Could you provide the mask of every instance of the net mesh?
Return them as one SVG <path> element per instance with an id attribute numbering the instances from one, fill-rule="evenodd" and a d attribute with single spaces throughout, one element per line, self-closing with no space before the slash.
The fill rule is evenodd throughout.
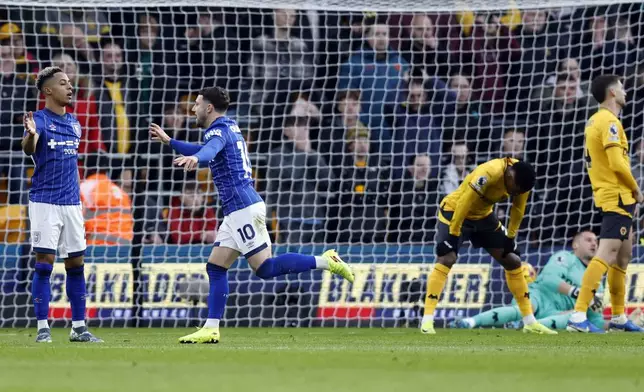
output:
<path id="1" fill-rule="evenodd" d="M 148 124 L 158 123 L 174 138 L 198 143 L 201 137 L 190 108 L 199 89 L 216 84 L 229 89 L 233 104 L 228 114 L 239 122 L 248 143 L 257 188 L 267 203 L 275 254 L 290 251 L 314 254 L 333 246 L 356 267 L 356 281 L 352 286 L 317 271 L 269 281 L 257 280 L 242 259 L 230 272 L 231 292 L 225 317 L 227 325 L 407 325 L 418 321 L 427 275 L 433 261 L 433 242 L 438 204 L 477 164 L 506 155 L 530 161 L 538 172 L 538 184 L 531 197 L 518 241 L 528 262 L 539 268 L 580 229 L 598 229 L 598 219 L 583 162 L 584 123 L 598 106 L 589 93 L 589 81 L 601 72 L 622 74 L 629 96 L 621 118 L 630 137 L 634 176 L 641 183 L 644 176 L 644 151 L 641 144 L 644 73 L 642 66 L 642 4 L 599 1 L 515 1 L 511 3 L 442 1 L 337 1 L 217 2 L 217 6 L 189 7 L 163 1 L 102 1 L 100 7 L 87 7 L 87 3 L 42 1 L 20 2 L 4 0 L 0 9 L 1 137 L 0 229 L 2 238 L 0 266 L 0 324 L 18 326 L 34 319 L 29 292 L 34 260 L 31 252 L 27 202 L 33 163 L 21 153 L 22 114 L 45 105 L 33 85 L 39 68 L 60 65 L 75 84 L 74 112 L 84 130 L 79 152 L 85 211 L 126 207 L 132 212 L 88 218 L 86 226 L 90 243 L 87 253 L 88 319 L 103 326 L 117 326 L 134 319 L 174 326 L 191 324 L 204 317 L 208 283 L 204 266 L 223 216 L 207 169 L 191 176 L 172 166 L 172 150 L 148 140 Z M 499 266 L 478 248 L 464 251 L 447 284 L 435 318 L 446 320 L 512 301 Z M 52 276 L 51 319 L 69 321 L 63 263 L 57 263 Z M 631 308 L 644 305 L 643 265 L 634 263 L 629 270 L 627 299 Z M 96 170 L 110 178 L 108 195 L 90 184 Z M 509 214 L 509 205 L 501 203 L 495 211 L 503 221 Z"/>

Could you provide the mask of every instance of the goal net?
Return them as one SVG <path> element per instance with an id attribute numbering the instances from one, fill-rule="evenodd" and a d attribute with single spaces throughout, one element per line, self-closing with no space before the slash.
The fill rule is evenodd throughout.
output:
<path id="1" fill-rule="evenodd" d="M 600 228 L 583 159 L 583 134 L 586 120 L 598 107 L 589 91 L 589 82 L 602 72 L 622 75 L 629 98 L 621 116 L 629 138 L 633 172 L 640 185 L 644 177 L 644 147 L 642 140 L 644 85 L 644 10 L 641 4 L 619 1 L 517 0 L 512 2 L 418 1 L 222 1 L 197 7 L 166 1 L 102 1 L 99 6 L 77 1 L 1 1 L 0 12 L 1 135 L 0 232 L 0 326 L 22 326 L 34 319 L 30 295 L 34 258 L 30 248 L 40 233 L 30 233 L 27 203 L 33 164 L 21 151 L 23 113 L 44 107 L 44 100 L 35 89 L 35 74 L 46 66 L 60 66 L 75 86 L 71 112 L 78 117 L 83 133 L 77 149 L 88 244 L 86 255 L 88 320 L 100 326 L 119 326 L 134 321 L 152 325 L 178 326 L 195 325 L 206 316 L 207 278 L 204 267 L 223 216 L 208 170 L 187 174 L 172 165 L 173 152 L 148 138 L 148 124 L 157 123 L 176 139 L 199 142 L 202 136 L 190 108 L 200 88 L 216 85 L 229 89 L 232 104 L 228 114 L 238 122 L 247 140 L 256 186 L 266 201 L 274 253 L 293 251 L 314 255 L 335 247 L 355 268 L 356 280 L 352 286 L 318 271 L 267 281 L 258 280 L 242 258 L 230 271 L 231 288 L 224 320 L 226 326 L 413 326 L 420 317 L 428 273 L 434 261 L 433 244 L 440 198 L 453 191 L 476 165 L 494 158 L 512 157 L 532 162 L 539 177 L 517 240 L 526 261 L 539 269 L 557 249 L 570 248 L 570 239 L 579 230 Z M 484 251 L 465 246 L 448 281 L 435 317 L 440 324 L 512 301 L 501 270 Z M 62 260 L 53 269 L 50 319 L 60 324 L 70 321 Z M 644 264 L 639 264 L 640 249 L 636 246 L 627 281 L 628 309 L 644 306 Z M 509 204 L 500 203 L 495 212 L 503 222 L 509 216 Z M 639 222 L 634 231 L 639 244 Z"/>

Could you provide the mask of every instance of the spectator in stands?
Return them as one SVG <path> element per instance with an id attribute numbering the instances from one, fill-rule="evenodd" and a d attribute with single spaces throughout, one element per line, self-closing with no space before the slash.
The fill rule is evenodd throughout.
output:
<path id="1" fill-rule="evenodd" d="M 520 129 L 511 129 L 506 131 L 503 139 L 501 152 L 501 156 L 506 157 L 510 157 L 515 158 L 521 160 L 525 160 L 525 132 Z"/>
<path id="2" fill-rule="evenodd" d="M 59 67 L 66 73 L 74 87 L 74 97 L 72 101 L 71 113 L 76 117 L 81 125 L 82 135 L 78 150 L 79 156 L 79 160 L 86 160 L 88 154 L 96 154 L 107 151 L 106 147 L 101 134 L 97 104 L 93 92 L 93 87 L 90 78 L 84 75 L 80 75 L 75 62 L 72 57 L 66 54 L 57 54 L 52 60 L 52 65 Z M 45 106 L 44 96 L 41 95 L 39 102 L 39 107 L 41 110 Z M 84 168 L 82 165 L 79 167 L 81 178 L 84 177 L 82 171 Z"/>
<path id="3" fill-rule="evenodd" d="M 335 103 L 334 112 L 331 119 L 331 125 L 328 127 L 321 127 L 317 135 L 317 139 L 319 143 L 318 149 L 325 159 L 333 169 L 337 178 L 341 175 L 346 135 L 350 132 L 366 133 L 370 133 L 368 128 L 360 119 L 361 95 L 359 90 L 341 90 L 336 93 L 334 101 Z"/>
<path id="4" fill-rule="evenodd" d="M 213 209 L 205 204 L 206 198 L 202 191 L 199 187 L 197 181 L 183 181 L 183 190 L 180 196 L 176 196 L 171 199 L 168 217 L 169 234 L 170 242 L 176 244 L 213 244 L 215 241 L 215 237 L 217 226 L 217 218 Z"/>
<path id="5" fill-rule="evenodd" d="M 61 30 L 63 25 L 71 25 L 78 26 L 83 34 L 91 44 L 98 44 L 102 37 L 106 36 L 111 32 L 109 21 L 106 12 L 95 7 L 87 8 L 78 8 L 74 7 L 73 9 L 67 8 L 49 8 L 45 11 L 47 15 L 41 15 L 37 20 L 44 24 L 41 27 L 40 33 L 45 34 L 55 34 Z"/>
<path id="6" fill-rule="evenodd" d="M 135 111 L 143 116 L 154 116 L 163 111 L 163 102 L 165 97 L 164 90 L 169 87 L 176 87 L 172 84 L 166 84 L 166 77 L 170 72 L 170 65 L 166 63 L 164 50 L 160 36 L 160 27 L 157 15 L 146 12 L 137 16 L 137 33 L 135 39 L 131 40 L 127 54 L 128 63 L 133 64 L 134 71 L 137 81 L 137 95 L 134 99 L 138 107 Z"/>
<path id="7" fill-rule="evenodd" d="M 18 25 L 14 23 L 5 23 L 0 28 L 0 45 L 10 46 L 12 48 L 13 54 L 16 64 L 16 75 L 21 78 L 27 79 L 31 83 L 35 81 L 35 78 L 39 70 L 39 66 L 35 56 L 26 48 L 22 31 Z"/>
<path id="8" fill-rule="evenodd" d="M 131 147 L 134 143 L 138 117 L 134 107 L 136 101 L 133 96 L 136 90 L 132 88 L 132 80 L 125 73 L 123 52 L 121 46 L 115 42 L 108 42 L 103 45 L 101 54 L 102 76 L 96 81 L 98 110 L 100 118 L 100 127 L 109 152 L 116 153 L 127 153 L 134 152 Z"/>
<path id="9" fill-rule="evenodd" d="M 251 56 L 247 71 L 253 92 L 250 97 L 254 112 L 260 114 L 264 114 L 271 122 L 277 114 L 283 114 L 282 110 L 283 104 L 291 91 L 302 91 L 311 87 L 314 73 L 313 62 L 313 47 L 299 36 L 299 29 L 294 28 L 298 14 L 296 10 L 283 9 L 273 10 L 273 22 L 272 29 L 268 29 L 261 35 L 253 40 L 251 51 Z"/>
<path id="10" fill-rule="evenodd" d="M 518 42 L 512 38 L 508 27 L 500 23 L 499 13 L 483 12 L 476 16 L 476 22 L 473 28 L 472 36 L 459 39 L 451 40 L 450 55 L 452 63 L 461 67 L 461 73 L 473 76 L 473 86 L 476 91 L 481 91 L 481 98 L 484 103 L 490 106 L 495 113 L 499 113 L 507 109 L 513 109 L 513 96 L 507 93 L 509 65 L 520 61 L 521 55 L 521 50 Z M 506 102 L 506 97 L 511 100 Z"/>
<path id="11" fill-rule="evenodd" d="M 27 182 L 24 173 L 25 165 L 21 145 L 24 130 L 23 123 L 23 114 L 27 111 L 33 109 L 33 100 L 26 80 L 18 77 L 16 73 L 16 61 L 11 47 L 2 42 L 0 46 L 0 134 L 0 150 L 7 154 L 0 156 L 0 172 L 8 176 L 8 201 L 12 204 L 28 204 L 28 195 L 26 191 Z"/>
<path id="12" fill-rule="evenodd" d="M 90 74 L 99 73 L 99 56 L 96 47 L 91 44 L 88 38 L 79 26 L 71 24 L 65 24 L 61 26 L 59 35 L 60 45 L 63 52 L 71 55 L 77 63 L 82 74 Z"/>
<path id="13" fill-rule="evenodd" d="M 395 179 L 402 176 L 411 157 L 424 153 L 429 155 L 437 170 L 432 173 L 435 177 L 438 173 L 438 165 L 440 161 L 441 141 L 441 132 L 429 112 L 429 103 L 422 79 L 412 79 L 409 83 L 406 100 L 396 106 L 394 110 L 393 127 L 392 151 L 393 155 L 393 175 Z"/>
<path id="14" fill-rule="evenodd" d="M 134 234 L 133 229 L 134 223 L 131 198 L 126 190 L 127 186 L 120 181 L 122 171 L 110 169 L 121 165 L 114 165 L 111 160 L 100 160 L 95 157 L 89 160 L 85 173 L 86 177 L 80 183 L 81 198 L 85 220 L 86 239 L 88 245 L 122 245 L 131 244 Z"/>
<path id="15" fill-rule="evenodd" d="M 470 81 L 467 77 L 461 74 L 454 74 L 449 81 L 449 87 L 457 93 L 457 99 L 454 112 L 446 114 L 443 126 L 443 145 L 442 152 L 446 154 L 450 154 L 452 145 L 457 141 L 468 141 L 473 144 L 470 147 L 471 151 L 476 152 L 478 162 L 489 160 L 491 151 L 492 141 L 500 139 L 501 135 L 497 128 L 491 126 L 492 118 L 487 106 L 474 98 Z"/>
<path id="16" fill-rule="evenodd" d="M 517 90 L 509 95 L 518 97 L 517 110 L 524 114 L 528 112 L 530 94 L 533 86 L 542 84 L 547 74 L 553 71 L 557 57 L 557 35 L 548 30 L 547 21 L 547 11 L 540 9 L 530 9 L 522 11 L 522 22 L 513 33 L 521 49 L 520 61 L 511 64 L 510 71 L 512 75 L 509 81 L 509 86 Z"/>
<path id="17" fill-rule="evenodd" d="M 412 19 L 410 25 L 409 39 L 403 41 L 400 49 L 402 55 L 411 67 L 411 75 L 415 78 L 422 78 L 433 77 L 443 79 L 445 82 L 450 74 L 449 53 L 447 49 L 447 44 L 445 39 L 438 37 L 434 21 L 427 14 L 415 14 Z"/>
<path id="18" fill-rule="evenodd" d="M 599 15 L 592 18 L 589 23 L 590 27 L 589 31 L 583 36 L 581 45 L 573 48 L 573 55 L 577 55 L 574 52 L 582 50 L 578 57 L 581 58 L 581 67 L 583 79 L 588 80 L 593 80 L 596 75 L 603 74 L 612 74 L 623 75 L 627 69 L 637 61 L 637 53 L 627 35 L 623 33 L 629 29 L 628 20 L 623 18 L 617 18 L 613 27 L 616 28 L 618 33 L 622 32 L 622 36 L 615 37 L 609 25 L 609 21 L 607 17 L 603 15 Z"/>
<path id="19" fill-rule="evenodd" d="M 555 190 L 547 193 L 544 215 L 555 214 L 556 220 L 555 227 L 557 231 L 545 235 L 556 235 L 562 238 L 579 226 L 587 226 L 591 224 L 591 215 L 583 212 L 593 210 L 592 203 L 588 203 L 592 198 L 587 177 L 580 174 L 584 172 L 584 131 L 587 120 L 597 106 L 590 103 L 587 97 L 577 98 L 577 92 L 580 81 L 569 75 L 562 74 L 558 77 L 553 98 L 544 101 L 539 114 L 535 119 L 539 125 L 536 131 L 528 140 L 528 149 L 531 153 L 529 159 L 535 163 L 540 188 Z"/>
<path id="20" fill-rule="evenodd" d="M 441 190 L 443 196 L 455 191 L 468 174 L 473 170 L 473 166 L 468 161 L 469 150 L 467 144 L 462 141 L 456 141 L 451 148 L 451 161 L 444 167 L 441 179 Z"/>
<path id="21" fill-rule="evenodd" d="M 406 60 L 389 47 L 389 26 L 382 21 L 376 21 L 376 23 L 366 28 L 365 42 L 361 50 L 354 52 L 349 59 L 341 66 L 338 87 L 342 89 L 361 90 L 361 114 L 366 116 L 367 124 L 373 134 L 371 138 L 383 141 L 377 151 L 391 151 L 386 141 L 391 140 L 390 124 L 386 124 L 383 116 L 385 102 L 395 97 L 396 93 L 404 87 L 404 75 L 409 72 L 409 66 Z"/>
<path id="22" fill-rule="evenodd" d="M 236 33 L 238 21 L 227 22 L 225 13 L 213 13 L 211 9 L 205 7 L 186 14 L 185 28 L 176 39 L 172 51 L 176 57 L 172 62 L 178 65 L 177 74 L 180 78 L 180 89 L 187 91 L 197 91 L 204 87 L 216 85 L 226 88 L 231 94 L 232 102 L 236 101 L 239 84 L 241 53 L 239 39 Z"/>
<path id="23" fill-rule="evenodd" d="M 318 152 L 313 149 L 309 134 L 309 127 L 307 119 L 296 118 L 291 116 L 286 119 L 283 130 L 284 140 L 282 147 L 272 150 L 269 156 L 267 179 L 268 183 L 266 200 L 270 216 L 277 219 L 277 223 L 280 231 L 280 241 L 291 244 L 315 242 L 323 239 L 321 229 L 325 226 L 326 202 L 324 193 L 329 190 L 334 177 L 325 160 Z"/>
<path id="24" fill-rule="evenodd" d="M 431 168 L 432 162 L 428 154 L 421 154 L 410 157 L 403 177 L 393 181 L 390 187 L 390 193 L 388 202 L 390 223 L 388 229 L 388 241 L 398 243 L 419 242 L 424 243 L 431 242 L 434 237 L 434 230 L 436 223 L 436 215 L 439 202 L 439 182 L 437 178 L 431 176 Z"/>
<path id="25" fill-rule="evenodd" d="M 532 94 L 532 100 L 535 102 L 541 102 L 542 100 L 551 98 L 555 87 L 558 75 L 562 74 L 571 76 L 579 81 L 579 88 L 576 93 L 577 98 L 588 96 L 589 92 L 590 82 L 581 79 L 581 72 L 578 61 L 574 58 L 566 57 L 560 61 L 557 69 L 557 73 L 549 76 L 541 88 L 535 88 Z M 532 104 L 532 108 L 537 109 Z"/>
<path id="26" fill-rule="evenodd" d="M 347 152 L 342 166 L 343 168 L 340 180 L 339 213 L 330 215 L 337 217 L 338 242 L 361 243 L 381 242 L 385 240 L 386 226 L 385 204 L 387 197 L 386 193 L 389 186 L 388 173 L 379 163 L 379 157 L 370 153 L 370 136 L 367 130 L 363 128 L 348 131 L 345 139 Z"/>
<path id="27" fill-rule="evenodd" d="M 570 75 L 559 74 L 553 97 L 543 101 L 540 111 L 535 114 L 534 120 L 539 126 L 536 132 L 528 143 L 528 149 L 534 155 L 529 159 L 536 164 L 538 174 L 553 181 L 561 181 L 566 180 L 567 185 L 573 180 L 570 173 L 583 173 L 584 129 L 591 110 L 595 108 L 587 97 L 578 98 L 579 80 Z"/>

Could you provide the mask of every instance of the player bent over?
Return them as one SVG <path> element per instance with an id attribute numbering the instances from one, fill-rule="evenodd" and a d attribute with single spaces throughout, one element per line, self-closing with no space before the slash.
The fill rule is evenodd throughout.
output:
<path id="1" fill-rule="evenodd" d="M 80 195 L 80 181 L 77 163 L 79 142 L 81 137 L 80 122 L 72 115 L 65 112 L 73 97 L 73 88 L 67 75 L 58 67 L 48 67 L 39 72 L 35 86 L 45 97 L 45 109 L 24 115 L 25 136 L 22 141 L 23 151 L 34 160 L 35 166 L 29 198 L 29 211 L 32 247 L 36 255 L 35 271 L 32 284 L 32 294 L 37 322 L 37 342 L 52 342 L 48 320 L 49 304 L 51 296 L 50 278 L 57 253 L 64 260 L 66 272 L 66 293 L 71 304 L 72 316 L 72 327 L 69 339 L 73 342 L 103 342 L 91 334 L 85 325 L 86 289 L 84 270 L 84 253 L 86 248 L 84 224 Z"/>
<path id="2" fill-rule="evenodd" d="M 225 216 L 216 236 L 216 240 L 206 268 L 209 279 L 208 318 L 203 328 L 194 333 L 180 338 L 179 343 L 217 343 L 220 338 L 219 326 L 229 293 L 227 271 L 242 253 L 259 278 L 268 279 L 282 275 L 303 272 L 315 269 L 324 269 L 353 282 L 354 276 L 350 268 L 332 249 L 319 256 L 312 256 L 290 253 L 272 257 L 270 238 L 266 228 L 266 205 L 255 189 L 251 165 L 245 141 L 239 128 L 235 121 L 225 116 L 230 100 L 227 92 L 222 87 L 206 88 L 200 92 L 192 109 L 196 115 L 197 125 L 206 129 L 203 133 L 203 145 L 192 144 L 171 139 L 157 124 L 151 124 L 149 130 L 153 139 L 169 145 L 182 156 L 175 159 L 174 163 L 188 171 L 196 169 L 199 164 L 207 164 L 211 170 Z"/>
<path id="3" fill-rule="evenodd" d="M 441 201 L 438 216 L 439 220 L 436 237 L 436 247 L 437 261 L 428 279 L 427 293 L 424 313 L 420 331 L 425 334 L 435 334 L 433 315 L 451 268 L 456 261 L 459 248 L 463 240 L 469 240 L 474 247 L 482 247 L 504 267 L 508 286 L 518 305 L 524 324 L 524 332 L 543 334 L 555 334 L 557 333 L 537 322 L 533 314 L 529 291 L 514 239 L 522 221 L 529 193 L 535 183 L 535 173 L 530 164 L 510 158 L 498 158 L 480 165 L 466 177 L 457 190 L 448 195 Z M 493 205 L 510 197 L 514 198 L 507 231 L 493 212 Z"/>
<path id="4" fill-rule="evenodd" d="M 600 75 L 591 83 L 591 93 L 596 100 L 601 103 L 600 109 L 589 119 L 585 129 L 585 158 L 592 187 L 595 205 L 602 211 L 601 238 L 597 252 L 589 264 L 583 278 L 579 296 L 567 327 L 569 331 L 580 332 L 603 333 L 603 329 L 596 328 L 586 317 L 587 310 L 600 285 L 603 275 L 607 272 L 607 282 L 611 298 L 612 318 L 608 329 L 629 332 L 644 332 L 644 329 L 636 325 L 625 316 L 625 298 L 626 270 L 632 257 L 633 237 L 632 224 L 636 203 L 644 202 L 644 197 L 632 174 L 628 152 L 628 140 L 618 116 L 626 101 L 626 93 L 619 77 L 615 75 Z"/>
<path id="5" fill-rule="evenodd" d="M 565 329 L 575 303 L 586 267 L 595 254 L 597 247 L 597 237 L 593 232 L 584 231 L 575 235 L 572 241 L 572 252 L 566 251 L 558 251 L 551 256 L 535 281 L 529 285 L 530 299 L 538 322 L 553 329 Z M 449 326 L 459 328 L 496 327 L 502 327 L 507 323 L 521 321 L 521 316 L 518 308 L 514 302 L 512 306 L 504 306 L 495 308 L 472 317 L 454 321 Z M 603 310 L 602 298 L 604 289 L 602 285 L 593 299 L 588 314 L 589 320 L 598 328 L 604 329 Z"/>

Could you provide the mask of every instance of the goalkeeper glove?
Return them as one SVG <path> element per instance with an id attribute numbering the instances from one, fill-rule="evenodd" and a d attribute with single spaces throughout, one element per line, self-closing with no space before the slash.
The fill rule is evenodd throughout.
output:
<path id="1" fill-rule="evenodd" d="M 590 310 L 595 312 L 599 312 L 603 310 L 603 301 L 600 295 L 599 294 L 595 294 L 595 295 L 591 300 L 589 307 Z M 569 290 L 568 295 L 573 298 L 576 299 L 578 298 L 580 290 L 577 286 L 572 286 Z"/>
<path id="2" fill-rule="evenodd" d="M 452 235 L 450 234 L 447 240 L 441 242 L 436 245 L 436 250 L 437 256 L 441 257 L 453 252 L 458 255 L 458 250 L 459 236 Z"/>
<path id="3" fill-rule="evenodd" d="M 504 257 L 508 255 L 509 253 L 513 253 L 520 257 L 521 255 L 519 250 L 514 239 L 506 236 L 504 242 L 504 252 L 502 256 Z"/>

